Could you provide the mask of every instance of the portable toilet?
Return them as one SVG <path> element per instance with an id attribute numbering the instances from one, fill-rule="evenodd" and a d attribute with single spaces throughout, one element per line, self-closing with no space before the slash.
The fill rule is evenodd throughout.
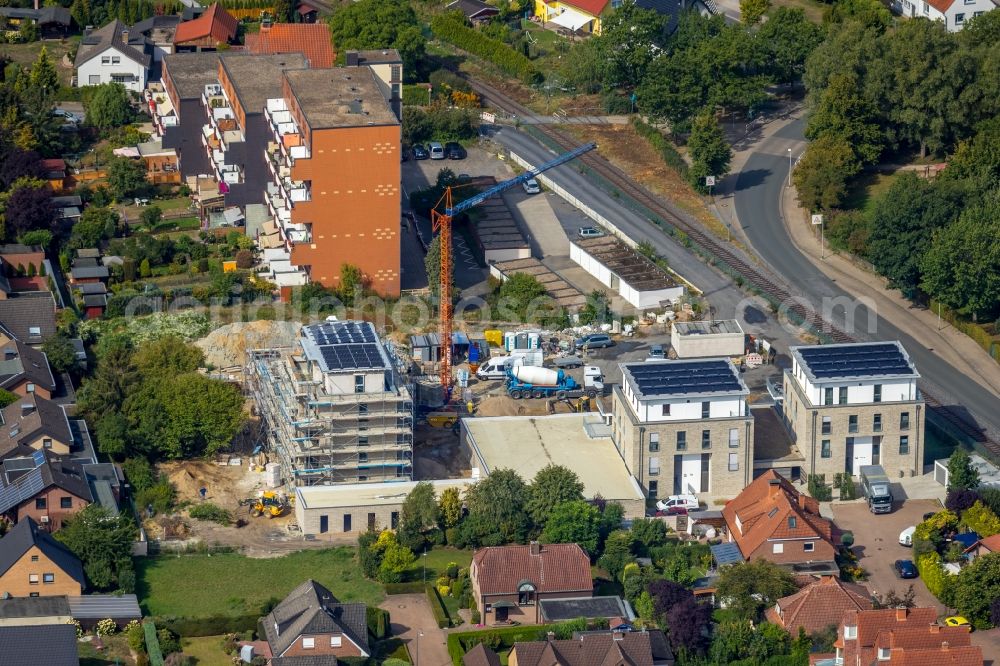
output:
<path id="1" fill-rule="evenodd" d="M 528 331 L 509 331 L 504 334 L 504 349 L 509 352 L 518 351 L 523 351 L 537 349 L 541 348 L 541 332 L 536 330 L 530 330 Z"/>

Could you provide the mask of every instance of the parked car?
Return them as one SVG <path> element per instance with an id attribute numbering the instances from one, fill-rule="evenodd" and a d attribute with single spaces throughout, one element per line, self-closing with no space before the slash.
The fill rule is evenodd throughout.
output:
<path id="1" fill-rule="evenodd" d="M 450 160 L 459 160 L 467 158 L 467 152 L 461 145 L 456 142 L 448 142 L 445 146 L 445 155 Z"/>
<path id="2" fill-rule="evenodd" d="M 959 616 L 950 616 L 944 619 L 945 625 L 951 627 L 956 627 L 969 626 L 971 631 L 972 626 L 970 622 L 963 616 Z"/>
<path id="3" fill-rule="evenodd" d="M 538 182 L 535 178 L 530 178 L 522 183 L 522 186 L 525 192 L 530 195 L 538 194 L 542 191 Z"/>
<path id="4" fill-rule="evenodd" d="M 62 118 L 64 122 L 74 124 L 74 125 L 78 124 L 82 120 L 76 115 L 69 111 L 57 108 L 52 111 L 52 115 L 56 117 Z"/>
<path id="5" fill-rule="evenodd" d="M 441 160 L 445 159 L 445 152 L 444 148 L 440 143 L 436 142 L 431 142 L 429 145 L 429 155 L 431 160 Z"/>
<path id="6" fill-rule="evenodd" d="M 912 547 L 913 536 L 915 532 L 916 526 L 910 526 L 902 531 L 899 536 L 899 544 L 905 546 Z"/>
<path id="7" fill-rule="evenodd" d="M 581 239 L 594 238 L 603 236 L 604 232 L 599 229 L 595 227 L 583 227 L 578 229 L 578 235 Z"/>
<path id="8" fill-rule="evenodd" d="M 604 348 L 614 346 L 614 342 L 608 334 L 588 334 L 576 340 L 575 343 L 578 348 L 586 348 L 590 349 L 599 348 Z"/>
<path id="9" fill-rule="evenodd" d="M 894 568 L 898 577 L 902 579 L 910 579 L 918 577 L 918 571 L 913 561 L 900 559 L 894 562 Z"/>
<path id="10" fill-rule="evenodd" d="M 663 346 L 658 344 L 654 344 L 656 345 L 651 345 L 648 354 L 647 360 L 664 360 L 666 356 Z"/>
<path id="11" fill-rule="evenodd" d="M 583 366 L 583 360 L 578 356 L 573 355 L 571 356 L 565 356 L 556 358 L 553 362 L 553 365 L 558 368 L 577 368 Z"/>
<path id="12" fill-rule="evenodd" d="M 424 145 L 420 144 L 415 144 L 412 149 L 413 157 L 416 160 L 424 160 L 429 158 L 429 153 L 427 149 Z"/>
<path id="13" fill-rule="evenodd" d="M 684 515 L 693 510 L 697 510 L 700 506 L 698 500 L 694 495 L 688 494 L 672 495 L 656 503 L 657 509 L 664 512 L 668 515 Z"/>

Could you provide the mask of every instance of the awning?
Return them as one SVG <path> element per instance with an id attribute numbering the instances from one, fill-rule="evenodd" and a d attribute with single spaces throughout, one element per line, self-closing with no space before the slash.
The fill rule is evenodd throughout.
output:
<path id="1" fill-rule="evenodd" d="M 557 16 L 551 17 L 547 20 L 574 31 L 578 30 L 585 25 L 595 19 L 591 16 L 587 15 L 568 7 L 564 7 L 564 11 Z"/>
<path id="2" fill-rule="evenodd" d="M 713 558 L 718 566 L 740 563 L 744 561 L 743 556 L 737 544 L 733 542 L 728 542 L 711 546 L 711 551 Z"/>
<path id="3" fill-rule="evenodd" d="M 491 604 L 492 608 L 515 608 L 518 606 L 514 603 L 509 601 L 501 600 Z"/>

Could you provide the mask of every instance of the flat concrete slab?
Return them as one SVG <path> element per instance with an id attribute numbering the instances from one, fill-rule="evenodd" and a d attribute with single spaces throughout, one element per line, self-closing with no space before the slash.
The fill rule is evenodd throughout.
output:
<path id="1" fill-rule="evenodd" d="M 569 255 L 569 240 L 545 195 L 527 195 L 522 188 L 516 187 L 502 194 L 503 199 L 531 245 L 533 255 L 539 258 Z"/>

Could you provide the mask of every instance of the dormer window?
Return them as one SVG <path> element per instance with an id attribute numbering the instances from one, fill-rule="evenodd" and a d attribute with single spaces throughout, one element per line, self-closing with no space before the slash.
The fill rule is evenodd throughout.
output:
<path id="1" fill-rule="evenodd" d="M 41 336 L 41 328 L 37 326 L 32 326 L 30 327 L 29 328 L 29 335 L 32 336 Z"/>
<path id="2" fill-rule="evenodd" d="M 890 658 L 891 650 L 888 648 L 880 647 L 878 650 L 878 661 L 888 661 Z"/>
<path id="3" fill-rule="evenodd" d="M 795 529 L 797 526 L 797 518 L 794 516 L 789 516 L 788 519 L 788 528 L 791 529 Z"/>
<path id="4" fill-rule="evenodd" d="M 857 639 L 857 626 L 846 625 L 844 628 L 844 638 L 850 640 Z"/>

